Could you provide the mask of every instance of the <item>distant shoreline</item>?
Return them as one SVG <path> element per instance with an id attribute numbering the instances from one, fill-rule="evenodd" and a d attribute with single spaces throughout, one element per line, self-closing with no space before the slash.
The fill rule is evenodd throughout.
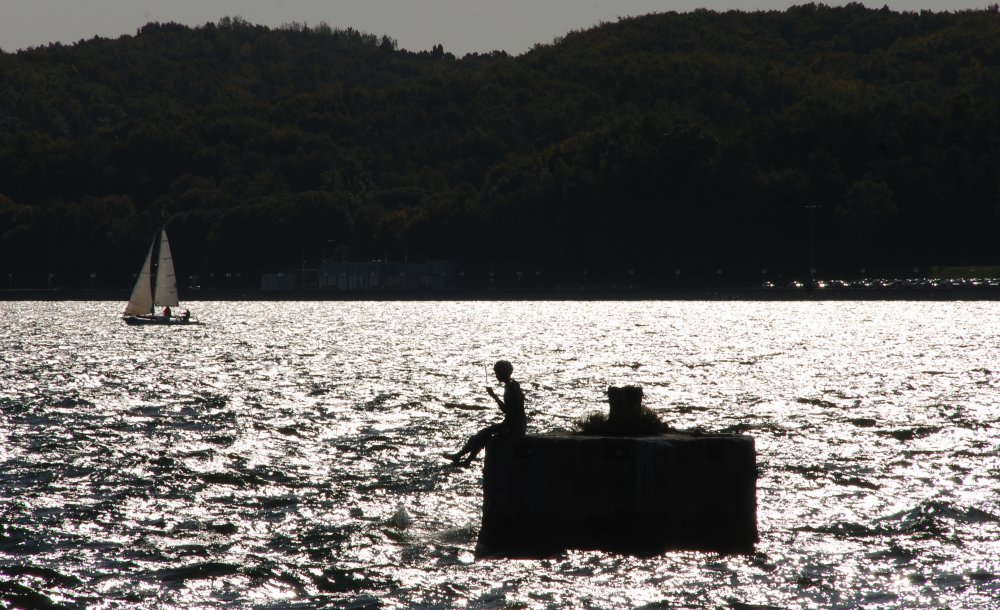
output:
<path id="1" fill-rule="evenodd" d="M 1000 300 L 1000 288 L 993 287 L 975 288 L 935 288 L 815 289 L 755 288 L 629 290 L 499 290 L 349 291 L 305 291 L 215 290 L 181 291 L 181 303 L 223 301 L 277 302 L 288 301 L 592 301 L 692 301 L 696 300 L 769 301 L 885 301 L 906 300 L 929 301 L 983 301 Z M 99 289 L 0 289 L 0 302 L 33 301 L 120 301 L 124 304 L 128 299 L 128 291 Z"/>

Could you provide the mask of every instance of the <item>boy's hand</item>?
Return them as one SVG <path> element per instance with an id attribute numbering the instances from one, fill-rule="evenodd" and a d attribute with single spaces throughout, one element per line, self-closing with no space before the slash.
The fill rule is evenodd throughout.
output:
<path id="1" fill-rule="evenodd" d="M 496 398 L 497 398 L 497 396 L 493 388 L 488 386 L 487 387 L 487 392 L 491 397 Z"/>

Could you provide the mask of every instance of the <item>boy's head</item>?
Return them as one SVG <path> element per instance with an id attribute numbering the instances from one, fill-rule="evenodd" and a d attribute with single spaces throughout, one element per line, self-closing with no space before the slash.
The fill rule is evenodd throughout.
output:
<path id="1" fill-rule="evenodd" d="M 510 380 L 513 370 L 513 366 L 509 361 L 503 360 L 498 360 L 494 366 L 494 371 L 498 380 L 505 382 Z"/>

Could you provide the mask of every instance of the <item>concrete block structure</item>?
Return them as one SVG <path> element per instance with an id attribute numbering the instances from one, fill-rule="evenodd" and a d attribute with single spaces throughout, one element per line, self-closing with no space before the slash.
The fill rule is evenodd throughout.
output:
<path id="1" fill-rule="evenodd" d="M 752 551 L 758 537 L 756 514 L 756 457 L 754 439 L 748 436 L 668 434 L 642 437 L 609 437 L 574 435 L 531 435 L 519 438 L 500 437 L 492 439 L 485 453 L 483 515 L 477 550 L 478 556 L 523 557 L 549 556 L 567 549 L 595 549 L 642 555 L 655 554 L 668 550 L 701 550 L 739 553 Z"/>

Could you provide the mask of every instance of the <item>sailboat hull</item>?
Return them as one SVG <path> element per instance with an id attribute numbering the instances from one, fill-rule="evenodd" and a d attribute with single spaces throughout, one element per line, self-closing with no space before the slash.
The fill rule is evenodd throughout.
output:
<path id="1" fill-rule="evenodd" d="M 193 319 L 181 317 L 170 317 L 151 315 L 124 315 L 123 320 L 126 324 L 131 326 L 146 325 L 197 325 L 201 323 Z"/>

